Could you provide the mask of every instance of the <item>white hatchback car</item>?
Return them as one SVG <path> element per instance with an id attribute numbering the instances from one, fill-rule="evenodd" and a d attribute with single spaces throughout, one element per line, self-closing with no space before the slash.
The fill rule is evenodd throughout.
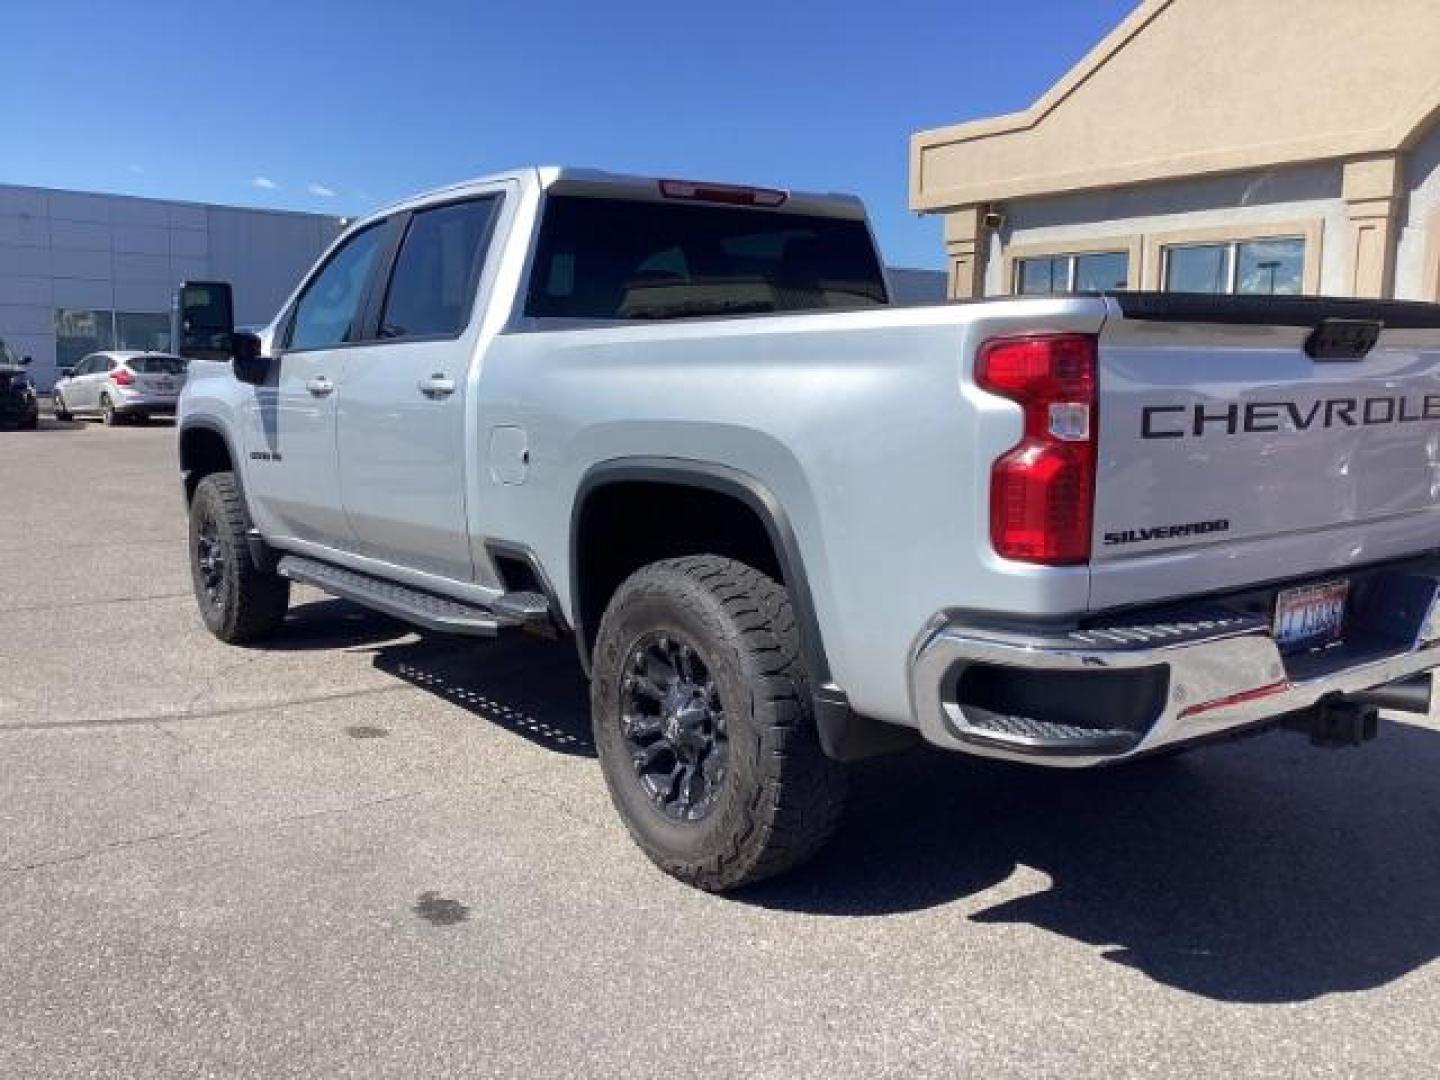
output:
<path id="1" fill-rule="evenodd" d="M 182 358 L 162 353 L 134 351 L 103 351 L 88 355 L 55 384 L 52 393 L 53 413 L 59 421 L 86 414 L 98 415 L 108 427 L 124 417 L 143 421 L 152 416 L 174 416 L 179 395 L 185 383 L 187 362 Z"/>

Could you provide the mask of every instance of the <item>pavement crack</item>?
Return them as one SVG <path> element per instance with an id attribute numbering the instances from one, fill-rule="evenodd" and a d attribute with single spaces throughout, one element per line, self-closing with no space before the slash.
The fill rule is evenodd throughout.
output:
<path id="1" fill-rule="evenodd" d="M 197 715 L 197 709 L 204 700 L 213 693 L 218 682 L 258 662 L 262 654 L 250 653 L 234 663 L 222 666 L 217 670 L 211 672 L 191 696 L 183 709 L 183 718 L 190 718 Z"/>
<path id="2" fill-rule="evenodd" d="M 171 840 L 190 839 L 206 835 L 211 829 L 196 830 L 172 830 L 109 842 L 84 851 L 31 862 L 5 865 L 0 870 L 6 873 L 19 873 L 86 861 L 97 856 L 134 847 Z"/>
<path id="3" fill-rule="evenodd" d="M 196 720 L 218 719 L 301 706 L 394 693 L 421 692 L 419 688 L 406 684 L 353 690 L 344 690 L 259 703 L 230 706 L 202 712 L 176 711 L 65 721 L 31 721 L 9 724 L 0 724 L 0 733 L 98 729 L 115 727 L 155 725 Z"/>
<path id="4" fill-rule="evenodd" d="M 422 797 L 430 792 L 423 789 L 369 799 L 339 807 L 331 807 L 251 821 L 204 828 L 167 830 L 136 837 L 112 841 L 72 854 L 1 866 L 0 872 L 18 874 L 87 861 L 105 855 L 147 845 L 175 841 L 186 842 L 228 832 L 251 830 L 269 830 L 297 823 L 329 817 L 346 815 L 377 807 Z"/>
<path id="5" fill-rule="evenodd" d="M 142 603 L 181 598 L 191 596 L 191 591 L 178 592 L 129 597 L 101 598 L 57 602 L 51 601 L 33 604 L 0 607 L 0 614 L 14 614 L 96 607 L 108 605 Z"/>
<path id="6" fill-rule="evenodd" d="M 552 791 L 522 782 L 526 777 L 523 773 L 507 777 L 502 777 L 499 781 L 501 785 L 535 797 L 547 803 L 565 817 L 588 828 L 594 829 L 598 826 L 596 822 L 578 813 Z"/>

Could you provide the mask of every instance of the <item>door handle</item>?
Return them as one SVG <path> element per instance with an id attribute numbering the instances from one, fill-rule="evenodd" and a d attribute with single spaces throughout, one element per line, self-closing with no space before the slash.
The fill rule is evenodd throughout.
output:
<path id="1" fill-rule="evenodd" d="M 305 385 L 308 392 L 315 396 L 320 397 L 326 396 L 333 392 L 334 384 L 329 378 L 323 375 L 317 375 L 306 380 Z"/>
<path id="2" fill-rule="evenodd" d="M 437 372 L 419 382 L 418 388 L 422 394 L 432 399 L 438 399 L 447 397 L 455 392 L 456 384 L 454 380 L 442 373 Z"/>

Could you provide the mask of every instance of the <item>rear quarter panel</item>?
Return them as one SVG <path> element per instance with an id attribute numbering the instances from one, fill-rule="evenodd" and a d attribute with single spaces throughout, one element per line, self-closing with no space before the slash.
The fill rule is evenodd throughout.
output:
<path id="1" fill-rule="evenodd" d="M 832 676 L 863 713 L 899 722 L 910 721 L 906 671 L 908 650 L 931 616 L 944 607 L 1039 615 L 1082 611 L 1089 595 L 1086 568 L 1040 569 L 998 560 L 987 539 L 989 464 L 1020 437 L 1019 408 L 974 388 L 967 377 L 974 345 L 995 334 L 1058 330 L 1098 332 L 1105 310 L 1099 301 L 1053 300 L 957 305 L 510 333 L 497 337 L 481 361 L 477 450 L 483 464 L 494 427 L 517 426 L 529 436 L 530 468 L 525 484 L 503 483 L 495 468 L 480 468 L 482 517 L 494 537 L 525 542 L 536 550 L 569 609 L 570 522 L 574 495 L 587 472 L 602 463 L 637 457 L 661 457 L 722 465 L 753 477 L 782 507 L 796 536 Z"/>

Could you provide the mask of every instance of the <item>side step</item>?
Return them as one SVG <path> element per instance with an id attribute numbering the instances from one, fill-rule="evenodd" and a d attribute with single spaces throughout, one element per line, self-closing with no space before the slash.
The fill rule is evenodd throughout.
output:
<path id="1" fill-rule="evenodd" d="M 280 559 L 276 569 L 279 574 L 293 581 L 311 585 L 325 592 L 427 629 L 460 635 L 494 637 L 503 629 L 549 622 L 549 606 L 544 596 L 536 593 L 508 593 L 497 599 L 492 608 L 474 605 L 301 556 L 287 555 Z"/>

